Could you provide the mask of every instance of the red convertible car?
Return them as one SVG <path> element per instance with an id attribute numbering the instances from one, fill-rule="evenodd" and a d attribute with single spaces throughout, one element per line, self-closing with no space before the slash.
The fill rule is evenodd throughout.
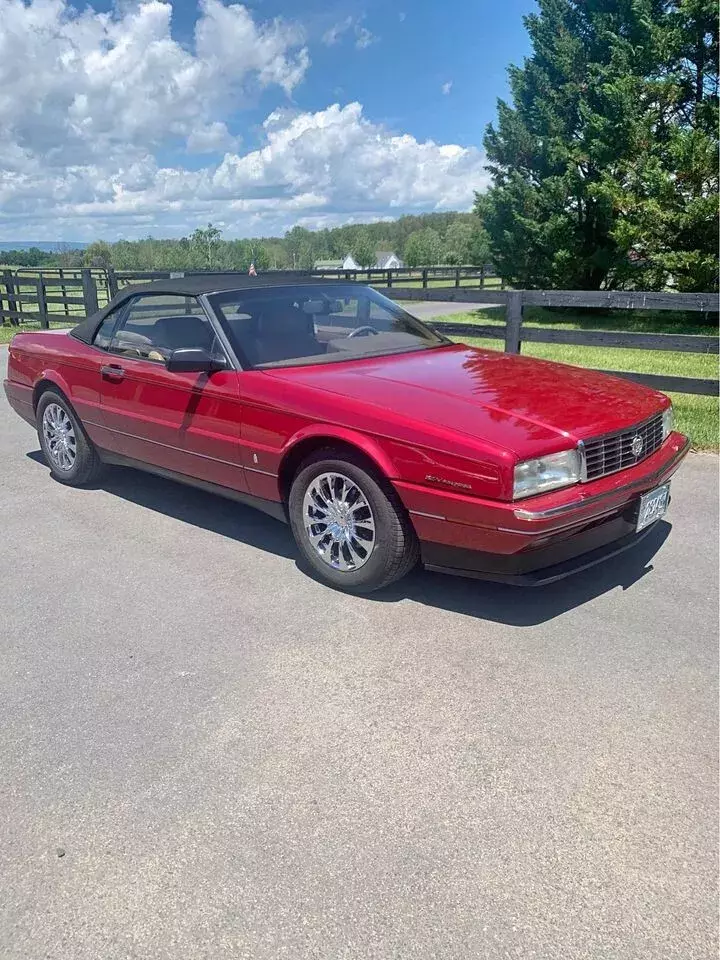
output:
<path id="1" fill-rule="evenodd" d="M 130 465 L 236 498 L 289 523 L 302 555 L 324 581 L 351 592 L 369 592 L 398 579 L 420 562 L 431 569 L 520 584 L 547 583 L 621 552 L 641 539 L 668 508 L 669 480 L 688 450 L 688 439 L 672 430 L 672 408 L 667 396 L 636 384 L 578 368 L 454 344 L 369 287 L 347 283 L 208 275 L 126 287 L 107 307 L 69 331 L 18 333 L 11 343 L 6 393 L 13 408 L 36 429 L 53 477 L 76 486 L 91 482 L 106 463 Z"/>

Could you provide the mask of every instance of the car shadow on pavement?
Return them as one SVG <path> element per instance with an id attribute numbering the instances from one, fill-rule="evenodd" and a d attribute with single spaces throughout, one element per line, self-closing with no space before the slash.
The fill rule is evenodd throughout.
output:
<path id="1" fill-rule="evenodd" d="M 520 587 L 431 573 L 418 568 L 402 580 L 364 598 L 371 602 L 392 603 L 409 600 L 441 609 L 515 626 L 531 626 L 543 623 L 619 587 L 626 591 L 652 570 L 652 559 L 669 535 L 672 525 L 662 520 L 635 548 L 578 574 L 542 587 Z M 113 467 L 97 486 L 122 499 L 288 559 L 293 559 L 305 574 L 315 579 L 313 571 L 300 560 L 289 527 L 253 508 L 176 482 L 129 468 Z M 33 451 L 27 457 L 46 466 L 40 451 Z"/>
<path id="2" fill-rule="evenodd" d="M 629 589 L 653 569 L 652 559 L 670 534 L 671 524 L 661 520 L 650 533 L 632 549 L 586 570 L 545 586 L 522 587 L 433 573 L 418 569 L 401 581 L 370 597 L 388 603 L 410 598 L 419 603 L 513 626 L 534 626 L 548 621 L 575 608 L 579 607 L 616 588 Z"/>

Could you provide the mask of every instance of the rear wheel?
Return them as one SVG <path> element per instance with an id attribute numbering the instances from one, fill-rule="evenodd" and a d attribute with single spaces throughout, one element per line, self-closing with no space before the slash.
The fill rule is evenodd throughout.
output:
<path id="1" fill-rule="evenodd" d="M 41 397 L 37 407 L 37 426 L 40 445 L 53 477 L 64 484 L 73 485 L 86 484 L 96 479 L 102 470 L 102 463 L 93 445 L 69 403 L 59 392 L 48 390 Z"/>
<path id="2" fill-rule="evenodd" d="M 417 540 L 404 508 L 390 484 L 360 457 L 323 449 L 304 462 L 293 481 L 288 503 L 290 523 L 297 543 L 305 558 L 320 578 L 335 587 L 354 593 L 369 593 L 402 577 L 417 563 L 419 552 Z"/>

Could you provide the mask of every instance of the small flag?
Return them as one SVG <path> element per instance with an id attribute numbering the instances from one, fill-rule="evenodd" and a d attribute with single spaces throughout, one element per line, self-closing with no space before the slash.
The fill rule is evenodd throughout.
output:
<path id="1" fill-rule="evenodd" d="M 257 273 L 254 262 L 251 262 L 248 273 L 249 273 L 249 276 L 256 277 Z"/>

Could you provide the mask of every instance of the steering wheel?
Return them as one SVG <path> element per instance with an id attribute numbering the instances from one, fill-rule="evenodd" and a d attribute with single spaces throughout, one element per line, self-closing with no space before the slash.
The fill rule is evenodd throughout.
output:
<path id="1" fill-rule="evenodd" d="M 359 327 L 352 331 L 347 335 L 347 339 L 353 338 L 357 336 L 364 335 L 379 335 L 379 331 L 373 327 L 369 325 L 365 325 Z"/>

